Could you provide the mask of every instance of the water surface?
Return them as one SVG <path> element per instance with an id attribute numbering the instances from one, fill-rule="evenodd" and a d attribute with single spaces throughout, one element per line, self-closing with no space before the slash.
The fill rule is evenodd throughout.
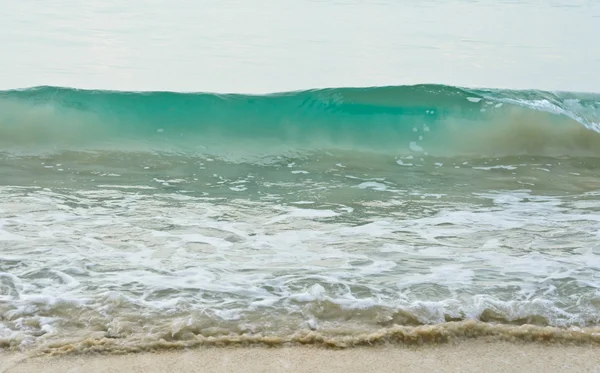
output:
<path id="1" fill-rule="evenodd" d="M 11 350 L 120 352 L 205 345 L 298 343 L 343 347 L 384 343 L 421 344 L 472 338 L 599 343 L 600 305 L 600 95 L 597 74 L 600 50 L 594 47 L 600 26 L 598 2 L 368 1 L 240 1 L 20 2 L 4 1 L 1 30 L 0 90 L 0 348 Z"/>

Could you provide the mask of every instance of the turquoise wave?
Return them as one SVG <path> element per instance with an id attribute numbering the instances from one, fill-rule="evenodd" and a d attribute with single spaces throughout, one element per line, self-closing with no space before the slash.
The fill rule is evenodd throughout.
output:
<path id="1" fill-rule="evenodd" d="M 38 151 L 91 150 L 197 152 L 219 155 L 237 153 L 269 153 L 344 150 L 399 154 L 418 153 L 423 155 L 450 156 L 465 154 L 488 156 L 501 155 L 600 156 L 600 94 L 489 89 L 475 89 L 438 85 L 417 85 L 362 88 L 335 88 L 261 95 L 161 92 L 130 92 L 85 90 L 55 87 L 38 87 L 18 90 L 0 91 L 0 145 L 4 151 Z"/>

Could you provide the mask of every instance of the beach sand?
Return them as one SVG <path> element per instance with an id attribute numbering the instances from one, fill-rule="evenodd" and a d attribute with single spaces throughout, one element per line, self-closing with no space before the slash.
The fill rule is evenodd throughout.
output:
<path id="1" fill-rule="evenodd" d="M 141 372 L 145 373 L 192 372 L 341 372 L 345 373 L 364 372 L 577 372 L 600 372 L 600 348 L 596 346 L 572 346 L 475 342 L 469 342 L 456 345 L 431 346 L 416 348 L 393 347 L 357 348 L 342 350 L 332 350 L 304 347 L 262 348 L 204 348 L 182 351 L 169 351 L 119 355 L 73 355 L 26 358 L 22 355 L 8 354 L 0 358 L 0 373 L 45 372 L 75 373 L 80 372 Z"/>

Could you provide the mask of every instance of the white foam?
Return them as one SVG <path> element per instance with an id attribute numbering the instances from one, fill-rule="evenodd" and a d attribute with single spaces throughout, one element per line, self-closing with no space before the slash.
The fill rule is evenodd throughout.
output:
<path id="1" fill-rule="evenodd" d="M 303 205 L 313 204 L 316 202 L 312 201 L 298 201 L 294 202 L 290 202 L 294 204 Z"/>
<path id="2" fill-rule="evenodd" d="M 424 150 L 423 148 L 416 144 L 418 143 L 414 142 L 410 142 L 409 146 L 410 150 L 417 152 L 423 152 Z"/>
<path id="3" fill-rule="evenodd" d="M 475 318 L 487 309 L 515 318 L 534 315 L 546 316 L 555 326 L 589 322 L 598 317 L 597 300 L 600 259 L 596 245 L 600 230 L 597 191 L 570 197 L 537 195 L 531 190 L 488 190 L 483 194 L 466 190 L 459 198 L 445 186 L 437 189 L 424 185 L 405 187 L 405 173 L 383 177 L 371 170 L 340 178 L 326 189 L 320 183 L 261 185 L 267 192 L 256 201 L 244 194 L 227 192 L 227 197 L 187 195 L 106 185 L 104 189 L 83 190 L 0 188 L 0 249 L 3 268 L 0 279 L 3 292 L 0 298 L 0 335 L 33 343 L 41 332 L 48 341 L 75 324 L 91 328 L 94 322 L 113 322 L 105 328 L 125 332 L 118 327 L 139 327 L 125 321 L 133 318 L 151 329 L 157 320 L 176 320 L 175 314 L 199 314 L 233 322 L 248 322 L 247 312 L 280 312 L 314 321 L 313 326 L 320 328 L 325 324 L 313 302 L 330 302 L 347 311 L 379 307 L 408 310 L 425 322 L 437 322 L 445 315 L 468 315 Z M 244 186 L 249 178 L 238 177 L 237 181 L 223 183 L 221 191 Z M 344 205 L 321 197 L 327 193 L 344 196 Z M 177 179 L 163 176 L 160 181 Z"/>
<path id="4" fill-rule="evenodd" d="M 102 184 L 97 186 L 100 188 L 108 188 L 127 189 L 131 189 L 150 190 L 155 190 L 156 188 L 154 187 L 142 185 L 118 185 Z"/>
<path id="5" fill-rule="evenodd" d="M 26 237 L 9 232 L 5 230 L 0 229 L 0 241 L 26 241 Z"/>
<path id="6" fill-rule="evenodd" d="M 399 160 L 396 160 L 396 162 L 398 165 L 405 166 L 413 166 L 413 163 L 404 163 L 401 159 L 397 159 Z"/>
<path id="7" fill-rule="evenodd" d="M 498 165 L 496 166 L 492 166 L 486 167 L 478 166 L 472 167 L 472 169 L 479 170 L 486 170 L 486 171 L 498 169 L 513 170 L 517 169 L 517 167 L 516 166 L 506 165 Z"/>
<path id="8" fill-rule="evenodd" d="M 380 191 L 384 191 L 388 189 L 387 185 L 383 184 L 384 183 L 372 182 L 364 182 L 356 186 L 356 188 L 363 189 L 371 189 Z"/>

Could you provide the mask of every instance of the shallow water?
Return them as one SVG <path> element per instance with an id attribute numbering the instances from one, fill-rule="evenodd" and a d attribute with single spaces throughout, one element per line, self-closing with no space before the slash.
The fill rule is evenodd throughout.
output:
<path id="1" fill-rule="evenodd" d="M 512 340 L 599 343 L 600 309 L 600 95 L 541 90 L 549 89 L 598 91 L 595 69 L 600 62 L 598 49 L 588 47 L 597 33 L 599 8 L 595 2 L 495 2 L 358 2 L 304 1 L 203 4 L 182 1 L 173 5 L 106 2 L 49 3 L 8 1 L 11 19 L 0 23 L 0 40 L 11 54 L 0 62 L 0 80 L 5 88 L 43 87 L 0 91 L 0 348 L 63 351 L 103 350 L 116 352 L 202 345 L 303 343 L 340 347 L 388 342 L 409 344 L 477 337 Z M 265 95 L 187 94 L 157 91 L 271 91 L 300 88 L 311 90 Z M 473 89 L 439 84 L 452 83 L 533 90 Z M 372 85 L 387 87 L 311 89 L 322 86 Z M 516 26 L 489 28 L 504 16 Z M 432 85 L 394 85 L 430 81 Z M 153 92 L 101 90 L 147 89 Z"/>
<path id="2" fill-rule="evenodd" d="M 222 343 L 236 343 L 240 335 L 251 340 L 269 336 L 285 339 L 314 329 L 328 338 L 357 338 L 366 333 L 394 333 L 394 325 L 413 326 L 471 319 L 501 324 L 594 327 L 600 320 L 598 281 L 600 262 L 597 242 L 600 225 L 598 160 L 519 157 L 474 160 L 448 159 L 424 160 L 419 166 L 382 165 L 378 157 L 356 162 L 334 155 L 317 160 L 287 159 L 268 165 L 239 164 L 188 156 L 135 156 L 116 153 L 98 156 L 75 154 L 25 158 L 4 158 L 0 225 L 3 335 L 7 348 L 58 345 L 87 338 L 113 338 L 116 350 L 157 343 L 161 339 L 194 345 L 199 337 L 219 337 Z M 441 331 L 424 330 L 444 340 L 443 324 Z M 481 332 L 510 336 L 501 329 Z M 473 332 L 469 326 L 456 334 Z"/>

